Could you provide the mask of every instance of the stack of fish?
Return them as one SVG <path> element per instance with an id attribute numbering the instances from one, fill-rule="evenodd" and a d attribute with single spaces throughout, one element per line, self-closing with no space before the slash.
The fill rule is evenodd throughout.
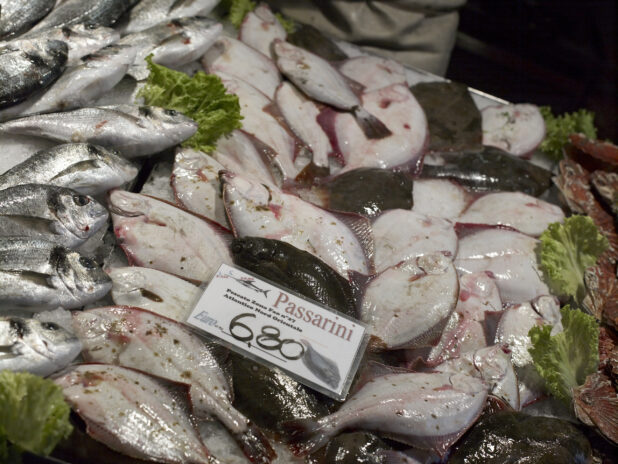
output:
<path id="1" fill-rule="evenodd" d="M 220 23 L 205 17 L 216 5 L 216 0 L 39 0 L 26 2 L 2 1 L 0 39 L 0 139 L 27 140 L 25 158 L 0 175 L 0 337 L 0 368 L 55 376 L 68 401 L 85 422 L 88 434 L 117 452 L 139 459 L 172 463 L 297 462 L 282 442 L 291 439 L 293 453 L 329 462 L 382 462 L 394 453 L 404 462 L 440 460 L 480 415 L 490 396 L 517 411 L 541 395 L 533 379 L 516 375 L 530 368 L 527 333 L 533 324 L 559 324 L 559 304 L 540 277 L 535 250 L 541 231 L 565 217 L 560 208 L 537 198 L 550 186 L 550 172 L 515 156 L 528 155 L 543 140 L 544 126 L 536 108 L 526 105 L 479 112 L 466 92 L 457 94 L 465 109 L 454 116 L 473 120 L 468 124 L 440 132 L 428 101 L 456 88 L 444 83 L 409 85 L 403 66 L 389 60 L 361 55 L 335 64 L 329 60 L 335 47 L 307 49 L 306 27 L 289 36 L 266 4 L 247 14 L 237 38 L 228 35 Z M 351 398 L 339 406 L 281 373 L 236 356 L 222 360 L 221 350 L 183 327 L 200 283 L 207 282 L 222 263 L 235 263 L 368 324 L 372 362 L 365 362 Z M 186 72 L 200 68 L 221 78 L 228 92 L 238 95 L 244 126 L 219 141 L 213 154 L 179 147 L 162 189 L 149 183 L 138 193 L 153 164 L 149 157 L 178 145 L 196 133 L 197 123 L 176 111 L 126 102 L 149 73 L 144 59 L 151 54 L 155 63 Z M 57 308 L 75 310 L 67 327 L 31 318 L 34 313 Z M 340 460 L 380 442 L 375 461 Z M 113 260 L 99 250 L 112 236 L 127 260 Z M 337 438 L 319 459 L 324 445 L 348 429 L 365 431 L 360 442 Z M 375 435 L 414 447 L 404 457 Z M 345 450 L 334 461 L 334 442 Z"/>

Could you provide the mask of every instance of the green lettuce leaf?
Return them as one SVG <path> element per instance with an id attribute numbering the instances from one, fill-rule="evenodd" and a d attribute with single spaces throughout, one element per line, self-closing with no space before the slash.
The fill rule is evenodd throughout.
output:
<path id="1" fill-rule="evenodd" d="M 227 94 L 224 86 L 219 77 L 201 72 L 196 73 L 192 78 L 182 72 L 175 71 L 160 65 L 153 63 L 150 56 L 147 60 L 150 72 L 146 85 L 139 91 L 138 98 L 142 96 L 147 104 L 175 110 L 180 112 L 196 121 L 198 125 L 198 130 L 195 135 L 181 145 L 206 152 L 212 152 L 216 147 L 216 141 L 222 136 L 242 127 L 241 123 L 240 104 L 236 95 Z"/>
<path id="2" fill-rule="evenodd" d="M 597 133 L 594 124 L 594 113 L 583 109 L 577 111 L 572 113 L 567 113 L 557 116 L 553 114 L 550 107 L 546 106 L 539 109 L 544 118 L 546 126 L 546 134 L 544 139 L 540 146 L 541 150 L 554 160 L 560 160 L 563 156 L 562 148 L 568 141 L 568 135 L 575 133 L 582 133 L 591 139 L 597 139 Z"/>
<path id="3" fill-rule="evenodd" d="M 291 34 L 295 32 L 296 28 L 296 24 L 294 20 L 285 16 L 278 12 L 275 15 L 275 16 L 279 22 L 283 27 L 288 34 Z"/>
<path id="4" fill-rule="evenodd" d="M 540 262 L 544 277 L 552 291 L 557 295 L 573 297 L 577 302 L 581 302 L 585 295 L 584 272 L 587 268 L 595 265 L 599 256 L 609 247 L 608 239 L 600 233 L 590 217 L 581 215 L 575 215 L 566 219 L 564 224 L 558 223 L 550 224 L 540 237 Z"/>
<path id="5" fill-rule="evenodd" d="M 72 427 L 69 421 L 70 408 L 64 400 L 61 388 L 52 381 L 27 373 L 16 373 L 9 371 L 1 371 L 0 376 L 0 455 L 8 456 L 11 452 L 10 447 L 28 451 L 38 454 L 48 455 L 61 440 L 68 437 L 72 431 Z"/>
<path id="6" fill-rule="evenodd" d="M 594 317 L 588 315 L 577 309 L 572 309 L 567 305 L 561 309 L 563 332 L 551 336 L 552 327 L 548 325 L 534 327 L 528 332 L 532 342 L 532 346 L 529 350 L 536 369 L 545 382 L 548 390 L 553 396 L 570 404 L 572 396 L 572 389 L 583 384 L 587 376 L 598 369 L 599 358 L 598 349 L 599 327 Z"/>
<path id="7" fill-rule="evenodd" d="M 256 3 L 251 0 L 225 0 L 221 2 L 222 7 L 229 12 L 227 19 L 237 28 L 239 28 L 246 14 L 252 11 L 256 8 Z"/>

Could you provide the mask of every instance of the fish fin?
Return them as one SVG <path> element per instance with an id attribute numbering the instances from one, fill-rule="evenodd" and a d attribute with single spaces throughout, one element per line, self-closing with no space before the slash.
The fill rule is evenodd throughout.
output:
<path id="1" fill-rule="evenodd" d="M 394 374 L 409 374 L 411 371 L 405 368 L 401 367 L 390 366 L 374 360 L 369 360 L 359 372 L 351 394 L 353 394 L 360 390 L 363 386 L 377 378 L 387 375 Z"/>
<path id="2" fill-rule="evenodd" d="M 366 262 L 369 274 L 373 274 L 375 271 L 375 266 L 373 261 L 374 253 L 374 241 L 371 223 L 368 219 L 360 215 L 353 213 L 328 211 L 332 214 L 339 220 L 345 224 L 355 235 L 359 241 L 363 249 L 366 258 Z"/>
<path id="3" fill-rule="evenodd" d="M 279 161 L 277 152 L 269 145 L 263 142 L 253 135 L 247 132 L 240 130 L 251 142 L 260 156 L 262 162 L 268 169 L 274 181 L 277 185 L 282 185 L 285 179 L 285 173 Z"/>
<path id="4" fill-rule="evenodd" d="M 356 106 L 352 111 L 360 128 L 368 139 L 381 139 L 393 134 L 392 132 L 377 118 L 371 114 L 361 106 Z"/>
<path id="5" fill-rule="evenodd" d="M 88 171 L 92 169 L 99 168 L 101 164 L 98 160 L 84 160 L 76 163 L 72 165 L 60 172 L 50 179 L 50 182 L 58 179 L 69 174 L 80 173 Z"/>
<path id="6" fill-rule="evenodd" d="M 307 185 L 311 185 L 316 183 L 316 179 L 319 179 L 327 177 L 330 175 L 330 168 L 317 165 L 312 161 L 302 169 L 300 173 L 296 176 L 295 181 L 302 184 Z"/>
<path id="7" fill-rule="evenodd" d="M 241 434 L 235 435 L 235 439 L 239 444 L 245 455 L 253 464 L 268 464 L 277 457 L 277 454 L 264 434 L 257 426 L 250 424 L 247 431 Z"/>
<path id="8" fill-rule="evenodd" d="M 283 429 L 290 437 L 290 449 L 296 457 L 310 454 L 326 445 L 331 438 L 337 433 L 337 428 L 329 427 L 329 422 L 322 419 L 317 421 L 313 419 L 298 419 L 281 423 Z"/>
<path id="9" fill-rule="evenodd" d="M 0 220 L 4 218 L 8 221 L 20 227 L 42 234 L 57 234 L 53 227 L 54 221 L 46 218 L 21 215 L 1 215 Z"/>

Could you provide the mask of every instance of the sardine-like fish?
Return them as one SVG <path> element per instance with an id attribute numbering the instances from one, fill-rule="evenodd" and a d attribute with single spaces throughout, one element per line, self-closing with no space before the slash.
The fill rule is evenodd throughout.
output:
<path id="1" fill-rule="evenodd" d="M 88 23 L 86 24 L 75 24 L 68 26 L 46 29 L 25 34 L 23 37 L 26 41 L 28 39 L 43 38 L 49 40 L 57 40 L 65 42 L 68 47 L 68 53 L 67 66 L 76 66 L 80 64 L 81 58 L 117 41 L 121 35 L 117 31 L 111 28 Z M 21 36 L 20 38 L 15 40 L 22 40 Z"/>
<path id="2" fill-rule="evenodd" d="M 106 307 L 74 313 L 73 322 L 77 335 L 84 345 L 83 355 L 88 361 L 114 364 L 137 369 L 174 381 L 191 384 L 190 394 L 194 412 L 201 417 L 215 416 L 232 433 L 252 462 L 268 463 L 275 455 L 267 440 L 258 429 L 250 424 L 249 420 L 231 406 L 231 388 L 221 366 L 207 345 L 200 339 L 178 323 L 141 309 L 125 307 Z"/>
<path id="3" fill-rule="evenodd" d="M 188 386 L 149 376 L 141 372 L 112 365 L 90 364 L 80 364 L 54 380 L 62 388 L 66 400 L 86 423 L 88 435 L 117 451 L 135 458 L 175 464 L 211 464 L 215 463 L 200 438 L 188 397 Z"/>
<path id="4" fill-rule="evenodd" d="M 64 368 L 78 356 L 81 350 L 81 344 L 77 338 L 56 324 L 49 322 L 42 322 L 37 319 L 14 317 L 0 317 L 0 371 L 5 369 L 18 372 L 28 372 L 41 376 L 46 376 Z"/>
<path id="5" fill-rule="evenodd" d="M 96 232 L 107 222 L 108 216 L 107 209 L 93 198 L 70 189 L 48 185 L 26 184 L 0 190 L 0 237 L 15 237 L 20 236 L 48 240 L 69 248 L 77 247 Z"/>
<path id="6" fill-rule="evenodd" d="M 279 70 L 307 95 L 316 100 L 342 110 L 352 112 L 364 134 L 370 139 L 383 138 L 391 134 L 390 130 L 377 118 L 364 109 L 361 101 L 358 97 L 350 88 L 344 77 L 324 59 L 305 50 L 280 40 L 274 40 L 273 45 L 273 51 L 276 57 L 276 63 Z"/>
<path id="7" fill-rule="evenodd" d="M 319 208 L 292 195 L 232 173 L 224 172 L 221 176 L 223 188 L 223 198 L 228 217 L 236 235 L 241 237 L 252 236 L 277 239 L 286 242 L 319 258 L 347 279 L 348 271 L 354 271 L 365 274 L 371 273 L 372 265 L 360 240 L 350 227 L 341 219 L 329 211 Z M 355 216 L 352 225 L 363 239 L 371 239 L 367 221 Z"/>
<path id="8" fill-rule="evenodd" d="M 361 319 L 368 324 L 370 334 L 374 337 L 373 344 L 377 349 L 393 349 L 429 346 L 438 338 L 456 305 L 459 286 L 455 269 L 450 259 L 438 252 L 411 259 L 387 270 L 377 276 L 367 287 L 360 308 Z"/>
<path id="9" fill-rule="evenodd" d="M 22 103 L 0 111 L 0 121 L 29 115 L 69 110 L 86 106 L 93 103 L 116 85 L 124 76 L 135 57 L 135 51 L 128 47 L 120 45 L 110 45 L 91 55 L 84 57 L 82 64 L 69 68 L 58 80 L 42 93 L 33 96 Z"/>
<path id="10" fill-rule="evenodd" d="M 254 10 L 246 14 L 239 31 L 239 39 L 243 42 L 267 56 L 273 58 L 271 46 L 275 39 L 286 40 L 287 34 L 282 25 L 273 13 L 267 4 L 261 2 Z"/>
<path id="11" fill-rule="evenodd" d="M 402 209 L 394 209 L 384 213 L 375 220 L 372 227 L 375 244 L 375 250 L 374 261 L 378 272 L 384 270 L 401 262 L 418 256 L 440 252 L 448 257 L 453 258 L 457 250 L 457 237 L 452 223 L 444 219 L 425 215 Z"/>
<path id="12" fill-rule="evenodd" d="M 189 118 L 176 111 L 150 106 L 116 105 L 112 106 L 83 108 L 65 112 L 29 116 L 0 124 L 0 133 L 40 136 L 61 142 L 86 142 L 118 150 L 121 154 L 129 158 L 153 154 L 175 145 L 191 137 L 197 130 L 197 124 Z"/>
<path id="13" fill-rule="evenodd" d="M 169 21 L 180 18 L 191 17 L 198 15 L 205 16 L 216 6 L 219 0 L 142 0 L 129 12 L 127 23 L 121 25 L 122 34 L 130 34 L 142 31 L 148 28 L 165 21 Z"/>
<path id="14" fill-rule="evenodd" d="M 47 87 L 55 81 L 65 69 L 68 55 L 68 46 L 63 42 L 55 40 L 35 39 L 31 40 L 23 40 L 13 43 L 8 43 L 0 48 L 0 109 L 16 104 L 26 99 L 36 91 Z"/>
<path id="15" fill-rule="evenodd" d="M 113 282 L 111 294 L 114 303 L 118 305 L 124 305 L 142 308 L 176 321 L 183 322 L 187 319 L 197 299 L 201 293 L 198 287 L 184 280 L 167 273 L 144 267 L 132 266 L 109 269 L 108 273 Z"/>
<path id="16" fill-rule="evenodd" d="M 0 6 L 0 39 L 11 37 L 25 31 L 48 13 L 55 6 L 56 0 L 34 0 L 25 2 L 22 0 L 4 0 Z"/>
<path id="17" fill-rule="evenodd" d="M 98 194 L 122 185 L 134 179 L 138 171 L 132 163 L 120 157 L 113 152 L 95 145 L 77 143 L 59 145 L 47 150 L 38 152 L 0 176 L 0 190 L 6 188 L 27 183 L 47 184 L 70 188 L 84 194 Z"/>
<path id="18" fill-rule="evenodd" d="M 176 153 L 172 172 L 171 183 L 176 198 L 180 205 L 191 211 L 208 218 L 226 227 L 227 223 L 224 206 L 221 196 L 221 188 L 218 173 L 226 168 L 211 157 L 202 152 L 187 148 L 179 148 Z"/>
<path id="19" fill-rule="evenodd" d="M 221 37 L 216 42 L 206 53 L 202 60 L 203 67 L 210 73 L 217 73 L 221 72 L 249 83 L 272 100 L 276 90 L 281 81 L 281 76 L 274 62 L 267 56 L 238 40 L 227 37 Z"/>
<path id="20" fill-rule="evenodd" d="M 321 111 L 314 102 L 308 99 L 297 90 L 294 86 L 287 82 L 283 82 L 278 88 L 275 94 L 275 100 L 278 107 L 287 123 L 294 132 L 311 150 L 313 155 L 312 160 L 315 165 L 324 168 L 329 168 L 329 156 L 333 155 L 333 149 L 328 137 L 316 120 Z"/>
<path id="21" fill-rule="evenodd" d="M 551 223 L 564 221 L 565 214 L 560 207 L 520 192 L 498 192 L 485 195 L 475 200 L 457 220 L 461 223 L 465 223 L 508 226 L 528 235 L 538 237 Z"/>
<path id="22" fill-rule="evenodd" d="M 78 308 L 95 301 L 107 294 L 112 286 L 112 282 L 96 261 L 54 243 L 41 240 L 20 238 L 0 238 L 0 308 L 9 308 L 33 310 L 50 309 L 60 306 L 66 309 Z"/>
<path id="23" fill-rule="evenodd" d="M 165 202 L 143 195 L 118 190 L 112 192 L 109 197 L 115 234 L 132 264 L 153 268 L 198 281 L 209 281 L 221 264 L 231 264 L 232 260 L 224 232 L 218 227 L 192 214 Z"/>
<path id="24" fill-rule="evenodd" d="M 317 350 L 306 340 L 301 340 L 305 350 L 302 360 L 303 363 L 319 380 L 336 389 L 340 385 L 341 377 L 337 364 L 326 356 Z"/>
<path id="25" fill-rule="evenodd" d="M 317 420 L 300 420 L 288 422 L 285 427 L 293 433 L 295 454 L 308 454 L 322 447 L 333 437 L 345 429 L 357 429 L 376 432 L 383 436 L 420 448 L 436 450 L 441 456 L 467 430 L 478 417 L 484 407 L 487 395 L 487 386 L 482 380 L 462 374 L 430 373 L 408 373 L 406 374 L 389 374 L 373 379 L 347 400 L 337 412 Z"/>
<path id="26" fill-rule="evenodd" d="M 105 26 L 111 26 L 119 19 L 122 14 L 136 4 L 140 0 L 64 0 L 48 15 L 30 31 L 37 31 L 57 27 L 69 26 L 75 24 L 89 24 Z"/>

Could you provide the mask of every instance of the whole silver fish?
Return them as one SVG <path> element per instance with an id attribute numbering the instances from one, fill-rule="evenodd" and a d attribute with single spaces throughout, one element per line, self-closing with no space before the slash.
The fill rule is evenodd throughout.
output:
<path id="1" fill-rule="evenodd" d="M 149 376 L 141 372 L 117 366 L 96 364 L 82 364 L 73 367 L 54 381 L 63 389 L 65 398 L 73 408 L 87 424 L 87 432 L 95 439 L 121 453 L 138 459 L 175 464 L 217 464 L 202 442 L 190 409 L 188 386 Z"/>
<path id="2" fill-rule="evenodd" d="M 195 38 L 199 42 L 203 42 L 205 36 L 207 41 L 215 41 L 221 31 L 221 25 L 208 18 L 198 18 L 192 17 L 164 21 L 141 31 L 128 34 L 117 43 L 133 47 L 136 52 L 134 63 L 129 70 L 128 74 L 138 81 L 148 77 L 149 72 L 145 58 L 152 53 L 154 62 L 167 66 L 175 63 L 179 58 L 181 65 L 198 59 L 200 55 L 196 58 L 189 56 L 183 57 L 187 50 L 195 49 L 195 45 L 198 45 L 198 52 L 204 49 L 203 44 L 193 44 L 191 38 Z M 169 55 L 179 51 L 178 41 L 185 48 L 180 47 L 181 55 L 173 58 Z M 159 60 L 156 55 L 160 55 Z"/>
<path id="3" fill-rule="evenodd" d="M 91 236 L 107 222 L 108 214 L 104 206 L 91 197 L 79 193 L 70 189 L 48 185 L 26 184 L 0 190 L 0 237 L 26 237 L 47 240 L 69 248 L 74 248 L 78 246 Z"/>
<path id="4" fill-rule="evenodd" d="M 68 55 L 68 47 L 64 42 L 53 40 L 33 39 L 35 40 L 23 40 L 13 43 L 8 43 L 0 48 L 0 109 L 16 104 L 26 99 L 36 91 L 47 87 L 58 78 L 65 69 Z"/>
<path id="5" fill-rule="evenodd" d="M 220 421 L 232 434 L 252 462 L 264 464 L 270 462 L 275 453 L 260 430 L 231 405 L 232 390 L 230 384 L 221 365 L 213 354 L 211 347 L 180 324 L 139 308 L 121 307 L 104 307 L 73 313 L 73 326 L 84 347 L 84 356 L 87 361 L 118 365 L 141 370 L 152 375 L 191 385 L 190 393 L 194 411 L 198 417 L 213 417 Z"/>
<path id="6" fill-rule="evenodd" d="M 29 116 L 0 124 L 0 133 L 16 134 L 38 136 L 62 142 L 87 142 L 118 150 L 123 156 L 132 157 L 149 155 L 173 146 L 191 137 L 197 130 L 197 124 L 191 119 L 176 111 L 150 106 L 115 105 L 113 106 L 82 108 L 66 112 Z"/>
<path id="7" fill-rule="evenodd" d="M 127 23 L 121 26 L 123 34 L 129 34 L 142 31 L 164 21 L 169 21 L 174 19 L 199 15 L 206 16 L 217 4 L 219 0 L 142 0 L 129 12 Z"/>
<path id="8" fill-rule="evenodd" d="M 120 37 L 120 33 L 111 28 L 92 24 L 75 24 L 67 26 L 58 27 L 30 32 L 13 41 L 29 40 L 36 39 L 59 40 L 65 42 L 68 47 L 68 55 L 67 66 L 74 66 L 80 63 L 81 58 L 117 41 Z"/>
<path id="9" fill-rule="evenodd" d="M 11 187 L 28 183 L 47 184 L 71 188 L 81 193 L 88 194 L 98 194 L 120 186 L 134 179 L 138 172 L 137 168 L 130 162 L 120 157 L 113 152 L 101 147 L 89 144 L 77 143 L 60 145 L 36 153 L 23 162 L 15 166 L 0 176 L 0 189 L 5 189 Z"/>
<path id="10" fill-rule="evenodd" d="M 130 47 L 119 45 L 110 45 L 93 54 L 85 56 L 82 64 L 67 69 L 58 80 L 47 89 L 19 104 L 0 111 L 0 121 L 4 121 L 33 114 L 39 114 L 80 108 L 93 103 L 116 85 L 124 76 L 135 57 L 135 50 Z"/>
<path id="11" fill-rule="evenodd" d="M 273 52 L 276 58 L 276 63 L 280 71 L 308 96 L 316 100 L 342 110 L 352 112 L 367 138 L 374 139 L 383 138 L 391 134 L 390 130 L 378 119 L 361 106 L 361 100 L 350 88 L 346 80 L 332 65 L 322 58 L 282 40 L 276 39 L 273 43 Z"/>
<path id="12" fill-rule="evenodd" d="M 35 311 L 45 309 L 51 309 L 60 306 L 66 309 L 78 308 L 102 298 L 111 290 L 112 282 L 96 261 L 54 243 L 42 240 L 21 238 L 0 238 L 0 309 L 22 309 Z"/>
<path id="13" fill-rule="evenodd" d="M 28 372 L 41 376 L 47 376 L 64 368 L 78 356 L 81 350 L 81 344 L 77 338 L 53 322 L 42 322 L 37 319 L 14 317 L 0 317 L 0 371 L 5 369 L 17 372 Z"/>
<path id="14" fill-rule="evenodd" d="M 27 1 L 19 0 L 3 0 L 0 6 L 0 39 L 11 37 L 25 31 L 48 13 L 54 6 L 56 0 L 31 0 Z"/>
<path id="15" fill-rule="evenodd" d="M 61 26 L 66 26 L 80 23 L 107 26 L 111 26 L 119 19 L 122 14 L 138 2 L 140 0 L 66 0 L 53 9 L 50 14 L 46 16 L 44 20 L 38 23 L 31 31 L 36 31 Z"/>

